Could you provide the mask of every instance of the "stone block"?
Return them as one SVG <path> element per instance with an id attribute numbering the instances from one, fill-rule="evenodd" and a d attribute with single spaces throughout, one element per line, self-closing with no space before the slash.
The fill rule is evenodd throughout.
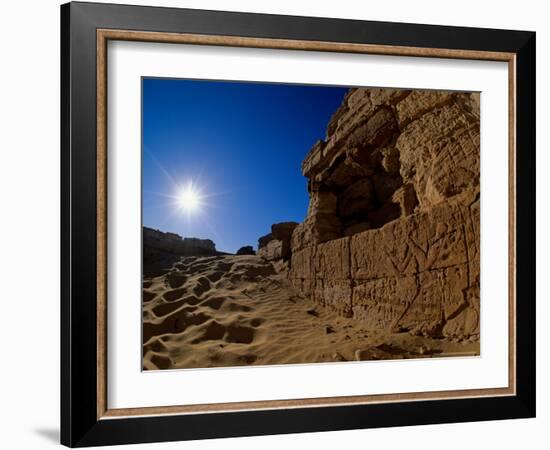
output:
<path id="1" fill-rule="evenodd" d="M 317 279 L 315 286 L 315 301 L 319 304 L 336 312 L 340 315 L 346 317 L 352 317 L 352 284 L 350 280 Z"/>
<path id="2" fill-rule="evenodd" d="M 319 278 L 337 280 L 350 279 L 350 267 L 349 250 L 350 238 L 345 237 L 324 243 L 317 246 L 314 259 L 314 265 L 315 277 Z"/>
<path id="3" fill-rule="evenodd" d="M 417 294 L 418 289 L 416 275 L 383 278 L 365 282 L 355 285 L 353 292 L 353 316 L 362 321 L 366 327 L 371 329 L 386 330 L 390 330 L 395 327 L 408 306 L 413 300 Z"/>
<path id="4" fill-rule="evenodd" d="M 307 247 L 301 250 L 293 251 L 291 259 L 291 278 L 306 279 L 314 279 L 314 263 L 315 247 Z"/>
<path id="5" fill-rule="evenodd" d="M 416 90 L 398 103 L 396 106 L 400 128 L 403 129 L 411 122 L 418 119 L 424 114 L 442 106 L 452 101 L 453 99 L 453 92 L 447 91 L 424 90 L 426 91 Z"/>

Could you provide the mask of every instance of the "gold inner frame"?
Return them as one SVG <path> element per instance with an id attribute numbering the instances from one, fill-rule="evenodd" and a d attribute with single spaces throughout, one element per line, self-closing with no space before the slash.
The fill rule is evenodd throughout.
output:
<path id="1" fill-rule="evenodd" d="M 153 32 L 105 29 L 97 29 L 97 214 L 97 419 L 110 419 L 118 417 L 227 412 L 249 410 L 280 409 L 410 401 L 455 399 L 460 398 L 510 396 L 516 394 L 516 304 L 515 291 L 516 281 L 515 258 L 516 243 L 515 236 L 515 211 L 516 193 L 515 189 L 516 69 L 516 53 L 380 45 L 225 36 Z M 429 57 L 499 61 L 508 63 L 509 83 L 509 279 L 509 354 L 508 387 L 496 388 L 350 396 L 254 401 L 192 405 L 155 406 L 134 408 L 109 409 L 107 402 L 107 224 L 107 46 L 108 40 L 114 40 L 259 48 L 390 55 L 397 56 Z"/>

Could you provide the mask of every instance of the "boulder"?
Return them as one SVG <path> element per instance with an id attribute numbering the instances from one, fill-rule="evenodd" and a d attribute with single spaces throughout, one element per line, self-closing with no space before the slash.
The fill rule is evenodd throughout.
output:
<path id="1" fill-rule="evenodd" d="M 290 260 L 292 235 L 298 224 L 297 222 L 283 222 L 274 224 L 271 227 L 271 233 L 260 238 L 259 240 L 258 255 L 266 259 L 271 261 L 279 259 Z"/>
<path id="2" fill-rule="evenodd" d="M 267 260 L 272 261 L 283 258 L 283 253 L 282 249 L 283 245 L 283 242 L 279 240 L 273 239 L 263 246 L 264 247 L 259 248 L 257 254 Z"/>
<path id="3" fill-rule="evenodd" d="M 239 248 L 236 253 L 238 255 L 255 255 L 256 253 L 253 248 L 252 246 L 244 246 L 240 248 Z"/>
<path id="4" fill-rule="evenodd" d="M 275 239 L 283 241 L 290 241 L 292 234 L 294 230 L 298 224 L 297 222 L 283 222 L 281 223 L 276 223 L 271 226 L 271 233 Z"/>

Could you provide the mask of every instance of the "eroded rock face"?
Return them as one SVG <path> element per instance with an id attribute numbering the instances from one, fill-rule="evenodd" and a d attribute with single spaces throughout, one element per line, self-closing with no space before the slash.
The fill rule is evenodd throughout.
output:
<path id="1" fill-rule="evenodd" d="M 273 224 L 271 228 L 271 233 L 258 239 L 258 250 L 257 254 L 267 260 L 272 261 L 282 259 L 286 261 L 290 259 L 291 251 L 291 241 L 293 232 L 298 225 L 296 222 L 285 222 L 281 223 Z"/>
<path id="2" fill-rule="evenodd" d="M 302 172 L 308 179 L 310 202 L 306 219 L 294 229 L 290 242 L 290 268 L 288 275 L 297 289 L 305 295 L 343 315 L 360 318 L 368 327 L 385 330 L 403 330 L 430 336 L 479 337 L 479 94 L 359 88 L 350 90 L 328 124 L 326 141 L 317 141 L 302 163 Z M 270 244 L 265 251 L 276 258 L 282 252 L 280 244 Z"/>
<path id="3" fill-rule="evenodd" d="M 146 227 L 143 227 L 143 243 L 145 249 L 156 249 L 169 251 L 182 256 L 191 256 L 217 254 L 215 244 L 211 239 L 203 239 L 188 237 L 183 238 L 177 234 L 168 232 L 164 232 Z"/>
<path id="4" fill-rule="evenodd" d="M 164 232 L 143 226 L 143 270 L 146 275 L 168 270 L 174 262 L 182 256 L 206 256 L 218 254 L 214 242 L 209 239 L 189 238 L 183 238 L 177 234 L 168 232 Z"/>
<path id="5" fill-rule="evenodd" d="M 414 332 L 433 336 L 458 334 L 467 336 L 479 334 L 479 320 L 460 324 L 461 333 L 456 332 L 456 324 L 470 315 L 479 316 L 479 298 L 473 299 L 468 293 L 479 288 L 479 241 L 478 237 L 479 217 L 479 199 L 475 192 L 466 192 L 427 211 L 422 211 L 392 222 L 379 229 L 357 234 L 351 238 L 350 253 L 351 278 L 354 283 L 352 302 L 354 315 L 362 318 L 370 325 L 376 328 L 406 329 Z"/>
<path id="6" fill-rule="evenodd" d="M 438 203 L 469 188 L 479 185 L 479 119 L 469 118 L 457 103 L 449 104 L 425 114 L 417 120 L 409 124 L 395 142 L 399 152 L 401 164 L 400 173 L 403 178 L 409 181 L 414 185 L 420 205 L 427 207 Z"/>

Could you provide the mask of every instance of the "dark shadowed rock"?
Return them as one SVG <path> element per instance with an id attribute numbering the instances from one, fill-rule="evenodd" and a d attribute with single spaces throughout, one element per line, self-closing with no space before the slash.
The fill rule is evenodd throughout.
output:
<path id="1" fill-rule="evenodd" d="M 238 255 L 254 255 L 256 254 L 252 246 L 244 246 L 240 248 L 239 248 L 237 252 L 235 253 Z"/>
<path id="2" fill-rule="evenodd" d="M 298 224 L 297 222 L 284 222 L 280 223 L 274 224 L 271 227 L 273 238 L 284 241 L 290 241 L 291 237 L 294 230 Z"/>
<path id="3" fill-rule="evenodd" d="M 268 260 L 272 261 L 280 259 L 286 260 L 290 259 L 292 234 L 295 229 L 299 224 L 295 222 L 284 222 L 280 223 L 274 224 L 271 227 L 271 233 L 260 238 L 259 240 L 258 255 Z"/>
<path id="4" fill-rule="evenodd" d="M 268 243 L 274 239 L 274 238 L 271 232 L 268 234 L 263 236 L 258 239 L 258 249 L 259 249 L 266 246 Z"/>
<path id="5" fill-rule="evenodd" d="M 339 216 L 344 218 L 351 217 L 356 217 L 365 214 L 376 207 L 373 183 L 371 178 L 365 178 L 354 183 L 347 187 L 342 193 L 339 198 L 338 207 L 338 212 Z"/>
<path id="6" fill-rule="evenodd" d="M 209 256 L 218 255 L 214 242 L 209 239 L 187 238 L 183 238 L 177 234 L 168 232 L 164 232 L 146 227 L 143 227 L 143 269 L 144 275 L 148 276 L 169 271 L 173 263 L 183 256 Z"/>

